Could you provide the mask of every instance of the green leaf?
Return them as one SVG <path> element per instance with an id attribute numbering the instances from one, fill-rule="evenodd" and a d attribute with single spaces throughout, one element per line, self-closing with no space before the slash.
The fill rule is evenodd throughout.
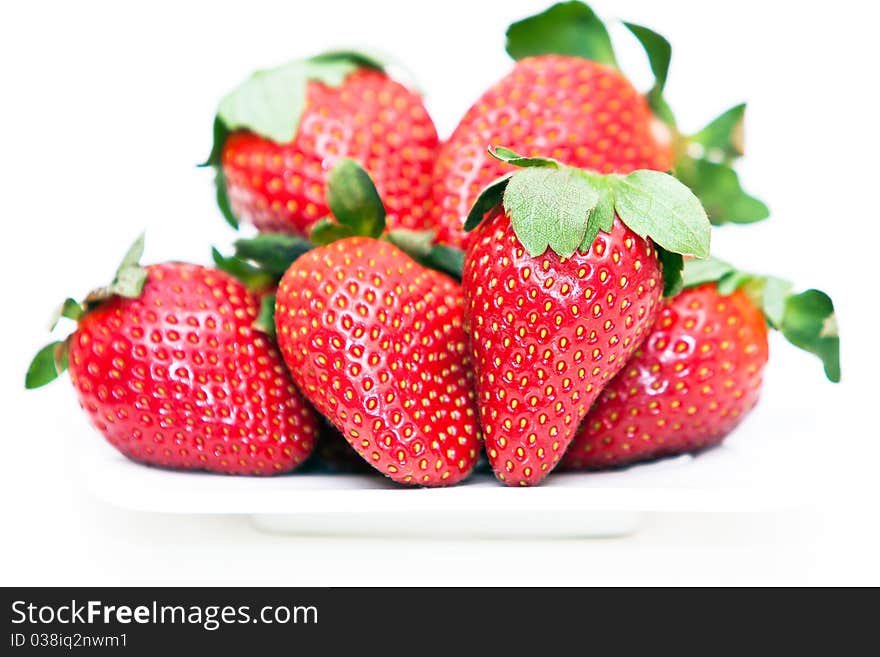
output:
<path id="1" fill-rule="evenodd" d="M 550 167 L 559 168 L 561 163 L 550 158 L 534 157 L 525 157 L 506 147 L 498 147 L 490 146 L 488 149 L 489 154 L 500 161 L 519 167 Z"/>
<path id="2" fill-rule="evenodd" d="M 139 266 L 140 260 L 143 256 L 145 241 L 145 234 L 141 233 L 130 247 L 124 256 L 118 268 L 118 271 L 129 268 Z"/>
<path id="3" fill-rule="evenodd" d="M 135 299 L 140 296 L 147 281 L 147 270 L 139 265 L 139 261 L 144 252 L 144 236 L 142 232 L 131 246 L 120 264 L 112 281 L 109 285 L 92 290 L 80 304 L 83 310 L 80 317 L 111 297 L 118 296 L 130 299 Z"/>
<path id="4" fill-rule="evenodd" d="M 661 121 L 675 130 L 677 130 L 676 125 L 676 120 L 672 110 L 662 95 L 652 94 L 647 99 L 654 113 Z"/>
<path id="5" fill-rule="evenodd" d="M 139 261 L 143 254 L 145 237 L 143 232 L 135 241 L 125 255 L 116 272 L 114 279 L 109 286 L 95 291 L 89 294 L 86 300 L 86 305 L 100 301 L 114 295 L 130 298 L 136 298 L 140 296 L 147 278 L 147 270 L 139 265 Z"/>
<path id="6" fill-rule="evenodd" d="M 655 243 L 672 252 L 700 257 L 709 256 L 710 225 L 700 200 L 683 184 L 668 174 L 647 170 L 638 170 L 626 176 L 609 176 L 614 193 L 615 210 L 622 221 L 641 237 L 650 237 Z"/>
<path id="7" fill-rule="evenodd" d="M 221 100 L 216 114 L 229 132 L 241 129 L 248 130 L 279 143 L 292 141 L 296 133 L 306 101 L 307 67 L 304 61 L 295 61 L 276 68 L 256 72 L 247 80 Z"/>
<path id="8" fill-rule="evenodd" d="M 691 160 L 678 163 L 676 176 L 697 195 L 705 208 L 713 225 L 728 223 L 752 223 L 766 219 L 769 215 L 769 210 L 763 202 L 747 194 L 742 188 L 737 174 L 730 166 L 703 160 Z"/>
<path id="9" fill-rule="evenodd" d="M 252 291 L 260 291 L 277 283 L 278 277 L 235 256 L 223 256 L 216 248 L 212 248 L 212 258 L 217 268 L 231 275 L 241 282 Z"/>
<path id="10" fill-rule="evenodd" d="M 654 89 L 658 90 L 661 94 L 666 84 L 671 56 L 671 45 L 665 37 L 646 27 L 634 23 L 626 22 L 624 24 L 627 28 L 638 40 L 646 52 L 652 72 L 655 77 Z"/>
<path id="11" fill-rule="evenodd" d="M 266 294 L 261 299 L 260 313 L 252 325 L 255 329 L 262 332 L 273 339 L 276 337 L 274 316 L 275 314 L 275 302 L 276 298 L 275 294 Z"/>
<path id="12" fill-rule="evenodd" d="M 52 318 L 49 328 L 50 332 L 55 328 L 62 317 L 78 321 L 85 314 L 86 310 L 79 302 L 71 298 L 67 298 L 57 309 Z"/>
<path id="13" fill-rule="evenodd" d="M 657 246 L 658 258 L 661 264 L 664 283 L 663 296 L 670 297 L 679 293 L 683 288 L 683 278 L 684 260 L 681 254 L 668 251 L 661 247 Z"/>
<path id="14" fill-rule="evenodd" d="M 258 71 L 222 99 L 218 107 L 217 116 L 227 131 L 247 130 L 279 143 L 291 142 L 296 134 L 305 105 L 307 82 L 311 80 L 319 81 L 329 86 L 339 86 L 347 76 L 362 66 L 362 60 L 337 55 L 304 60 L 297 60 L 274 68 Z M 213 153 L 223 146 L 215 143 Z"/>
<path id="15" fill-rule="evenodd" d="M 739 270 L 729 263 L 711 256 L 709 258 L 698 260 L 689 260 L 685 265 L 683 287 L 690 288 L 709 283 L 715 283 L 718 293 L 725 296 L 732 294 L 738 289 L 743 288 L 754 304 L 761 309 L 771 326 L 779 328 L 786 298 L 789 296 L 792 286 L 790 282 L 775 277 L 759 275 Z"/>
<path id="16" fill-rule="evenodd" d="M 385 234 L 386 239 L 424 266 L 450 275 L 460 281 L 462 272 L 465 254 L 463 250 L 450 246 L 433 244 L 434 231 L 417 231 L 406 229 L 396 229 Z"/>
<path id="17" fill-rule="evenodd" d="M 680 156 L 676 165 L 676 176 L 692 189 L 702 202 L 713 224 L 736 223 L 745 224 L 765 220 L 769 215 L 769 210 L 763 202 L 745 192 L 731 164 L 743 154 L 743 126 L 746 104 L 739 104 L 721 114 L 700 131 L 685 140 L 688 151 Z"/>
<path id="18" fill-rule="evenodd" d="M 646 52 L 655 81 L 653 86 L 647 95 L 647 100 L 654 111 L 666 124 L 675 125 L 675 121 L 670 108 L 663 97 L 663 93 L 667 79 L 671 57 L 671 45 L 665 37 L 646 27 L 632 23 L 626 22 L 624 24 L 640 43 Z"/>
<path id="19" fill-rule="evenodd" d="M 717 286 L 717 290 L 721 295 L 728 296 L 733 293 L 738 289 L 755 280 L 757 278 L 752 274 L 735 270 L 718 281 Z M 761 279 L 760 285 L 759 294 L 763 294 L 763 279 Z"/>
<path id="20" fill-rule="evenodd" d="M 427 230 L 420 231 L 408 229 L 396 229 L 386 233 L 385 237 L 388 241 L 396 246 L 415 259 L 418 259 L 426 256 L 430 253 L 435 235 L 435 231 Z"/>
<path id="21" fill-rule="evenodd" d="M 561 257 L 570 257 L 583 241 L 591 212 L 598 202 L 599 193 L 594 182 L 580 170 L 567 167 L 559 169 L 547 167 L 543 168 L 528 168 L 518 171 L 511 177 L 503 196 L 504 208 L 509 215 L 514 232 L 531 256 L 541 255 L 548 247 Z"/>
<path id="22" fill-rule="evenodd" d="M 786 280 L 770 276 L 762 276 L 740 271 L 719 259 L 709 258 L 703 261 L 687 261 L 685 268 L 685 287 L 693 287 L 705 283 L 716 282 L 719 294 L 729 295 L 741 287 L 762 313 L 771 327 L 780 330 L 790 343 L 818 356 L 823 362 L 826 375 L 833 382 L 840 381 L 839 348 L 839 339 L 833 304 L 826 293 L 813 289 L 797 294 L 792 294 L 792 284 Z"/>
<path id="23" fill-rule="evenodd" d="M 221 167 L 218 166 L 215 175 L 214 180 L 216 192 L 216 203 L 222 215 L 226 221 L 232 228 L 237 230 L 240 226 L 237 218 L 234 214 L 228 197 L 225 176 Z"/>
<path id="24" fill-rule="evenodd" d="M 309 238 L 312 243 L 316 246 L 322 246 L 344 238 L 351 237 L 355 235 L 354 231 L 347 225 L 337 223 L 328 218 L 324 218 L 315 223 L 311 230 Z"/>
<path id="25" fill-rule="evenodd" d="M 207 159 L 202 163 L 198 165 L 199 167 L 216 166 L 220 165 L 223 146 L 230 132 L 219 116 L 215 116 L 213 124 L 213 138 L 211 151 Z"/>
<path id="26" fill-rule="evenodd" d="M 505 162 L 510 162 L 516 160 L 522 159 L 523 157 L 511 149 L 501 146 L 493 146 L 489 145 L 488 150 L 489 154 L 498 159 Z"/>
<path id="27" fill-rule="evenodd" d="M 26 389 L 33 389 L 44 386 L 54 380 L 67 369 L 67 341 L 56 341 L 45 346 L 38 352 L 30 364 L 26 374 L 25 385 Z"/>
<path id="28" fill-rule="evenodd" d="M 465 232 L 471 231 L 477 227 L 483 220 L 487 213 L 499 205 L 502 201 L 505 190 L 513 174 L 514 173 L 508 173 L 492 182 L 483 189 L 475 201 L 469 212 L 464 225 Z"/>
<path id="29" fill-rule="evenodd" d="M 765 316 L 772 327 L 778 329 L 782 329 L 784 318 L 785 308 L 793 286 L 789 281 L 771 276 L 768 276 L 763 278 L 763 283 L 761 291 L 761 304 Z"/>
<path id="30" fill-rule="evenodd" d="M 687 261 L 684 266 L 683 279 L 683 287 L 688 288 L 695 287 L 706 283 L 718 281 L 736 270 L 732 265 L 713 256 L 702 259 L 692 259 Z"/>
<path id="31" fill-rule="evenodd" d="M 617 67 L 617 63 L 607 29 L 591 8 L 582 2 L 573 1 L 556 4 L 543 12 L 512 24 L 507 31 L 507 53 L 516 60 L 538 55 L 553 54 L 576 56 Z"/>
<path id="32" fill-rule="evenodd" d="M 116 296 L 135 298 L 141 294 L 148 275 L 147 270 L 139 265 L 144 249 L 144 234 L 141 234 L 129 248 L 118 267 L 114 279 L 109 285 L 90 292 L 82 302 L 67 297 L 56 312 L 49 328 L 53 331 L 62 316 L 77 321 L 109 298 Z M 54 342 L 40 350 L 31 363 L 27 372 L 25 384 L 28 389 L 39 387 L 57 378 L 59 374 L 66 370 L 68 365 L 68 344 L 66 340 L 62 342 Z"/>
<path id="33" fill-rule="evenodd" d="M 605 175 L 561 165 L 556 161 L 529 157 L 525 168 L 498 179 L 482 191 L 467 218 L 465 229 L 470 230 L 477 226 L 489 210 L 496 206 L 500 195 L 515 232 L 531 256 L 541 254 L 549 247 L 561 257 L 570 257 L 576 249 L 587 250 L 600 230 L 611 231 L 615 213 L 636 233 L 675 253 L 704 257 L 708 255 L 711 226 L 699 201 L 688 188 L 670 175 L 655 171 L 639 170 L 625 177 L 613 174 Z M 495 149 L 493 154 L 512 163 L 520 161 L 520 156 L 506 148 Z"/>
<path id="34" fill-rule="evenodd" d="M 461 281 L 465 255 L 463 250 L 451 246 L 443 245 L 433 245 L 430 251 L 424 259 L 423 264 L 428 267 L 445 273 L 451 276 L 457 280 Z"/>
<path id="35" fill-rule="evenodd" d="M 688 139 L 690 143 L 699 145 L 703 151 L 701 156 L 712 161 L 728 163 L 744 154 L 744 149 L 744 123 L 746 104 L 742 103 L 731 108 L 712 121 L 708 125 Z"/>
<path id="36" fill-rule="evenodd" d="M 384 205 L 369 174 L 354 159 L 342 158 L 332 168 L 327 179 L 327 203 L 333 215 L 339 223 L 349 227 L 354 235 L 377 238 L 384 232 L 386 212 Z"/>
<path id="37" fill-rule="evenodd" d="M 797 295 L 789 296 L 786 302 L 782 323 L 782 331 L 787 340 L 794 345 L 816 355 L 822 360 L 826 377 L 833 382 L 840 382 L 839 338 L 833 304 L 829 296 L 819 290 L 811 289 Z"/>
<path id="38" fill-rule="evenodd" d="M 236 240 L 234 245 L 237 258 L 255 263 L 263 270 L 280 278 L 294 261 L 304 253 L 312 249 L 314 245 L 310 242 L 302 238 L 280 233 L 261 233 L 254 237 Z"/>
<path id="39" fill-rule="evenodd" d="M 384 71 L 391 63 L 387 57 L 376 52 L 366 52 L 362 50 L 349 50 L 342 49 L 338 50 L 326 51 L 310 58 L 308 61 L 314 64 L 330 63 L 335 64 L 341 63 L 348 64 L 354 64 L 358 68 L 366 68 L 380 71 Z"/>
<path id="40" fill-rule="evenodd" d="M 71 298 L 67 298 L 62 304 L 60 308 L 60 316 L 77 321 L 82 317 L 85 311 L 80 303 Z"/>
<path id="41" fill-rule="evenodd" d="M 613 192 L 607 178 L 599 176 L 588 176 L 593 180 L 598 196 L 596 204 L 589 214 L 586 231 L 579 247 L 580 252 L 587 252 L 595 240 L 600 230 L 606 232 L 610 232 L 613 226 L 615 214 Z"/>
<path id="42" fill-rule="evenodd" d="M 110 294 L 128 298 L 136 298 L 140 296 L 147 278 L 147 270 L 141 267 L 128 267 L 120 270 L 108 289 Z"/>

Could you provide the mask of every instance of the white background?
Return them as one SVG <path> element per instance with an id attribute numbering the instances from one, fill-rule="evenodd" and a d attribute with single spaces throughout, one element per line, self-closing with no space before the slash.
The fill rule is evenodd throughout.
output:
<path id="1" fill-rule="evenodd" d="M 0 584 L 220 584 L 295 585 L 388 584 L 674 584 L 819 583 L 880 584 L 877 467 L 877 310 L 878 164 L 875 17 L 867 15 L 869 3 L 829 3 L 595 1 L 599 14 L 645 23 L 669 37 L 675 48 L 668 95 L 684 129 L 693 129 L 737 101 L 748 99 L 748 160 L 741 172 L 748 187 L 769 202 L 775 217 L 765 225 L 716 232 L 715 252 L 742 265 L 827 290 L 836 301 L 843 338 L 844 384 L 825 384 L 818 364 L 775 340 L 764 404 L 787 404 L 817 427 L 798 447 L 809 456 L 818 504 L 812 510 L 778 515 L 675 514 L 652 517 L 643 531 L 632 538 L 597 541 L 533 541 L 304 539 L 260 534 L 236 517 L 193 518 L 134 514 L 95 502 L 84 491 L 73 461 L 84 424 L 67 381 L 25 395 L 22 378 L 31 354 L 48 340 L 44 329 L 51 309 L 63 296 L 81 294 L 108 277 L 125 247 L 141 229 L 148 227 L 147 259 L 207 260 L 210 242 L 225 246 L 233 237 L 214 208 L 209 172 L 194 167 L 209 151 L 212 113 L 219 96 L 254 69 L 340 45 L 367 45 L 394 54 L 413 72 L 444 137 L 481 91 L 510 68 L 502 43 L 507 23 L 546 7 L 546 0 L 403 2 L 321 0 L 317 2 L 108 3 L 5 3 L 0 11 L 0 212 L 4 227 L 2 270 L 0 476 L 3 534 L 0 544 Z M 631 76 L 644 88 L 650 77 L 636 47 L 627 41 L 620 58 Z"/>

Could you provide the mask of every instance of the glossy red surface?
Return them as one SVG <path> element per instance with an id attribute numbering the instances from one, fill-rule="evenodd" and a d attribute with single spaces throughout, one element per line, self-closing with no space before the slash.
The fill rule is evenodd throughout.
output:
<path id="1" fill-rule="evenodd" d="M 480 190 L 512 168 L 487 154 L 487 146 L 506 146 L 524 155 L 550 157 L 571 165 L 603 172 L 626 173 L 643 168 L 665 171 L 672 167 L 673 155 L 668 132 L 653 116 L 645 100 L 617 70 L 585 59 L 555 55 L 521 59 L 510 73 L 488 90 L 467 112 L 450 138 L 440 148 L 433 176 L 433 221 L 439 227 L 438 241 L 456 246 L 469 243 L 461 227 Z"/>
<path id="2" fill-rule="evenodd" d="M 222 166 L 233 212 L 240 221 L 253 224 L 260 230 L 304 234 L 319 219 L 327 215 L 325 179 L 334 162 L 341 157 L 355 158 L 370 173 L 388 212 L 387 223 L 389 228 L 423 229 L 431 226 L 430 203 L 431 174 L 438 144 L 437 133 L 419 95 L 377 71 L 359 70 L 348 77 L 339 88 L 312 81 L 308 83 L 306 106 L 295 139 L 287 144 L 278 144 L 251 133 L 241 132 L 229 135 L 222 152 Z"/>
<path id="3" fill-rule="evenodd" d="M 116 449 L 134 460 L 160 466 L 237 474 L 272 474 L 292 470 L 308 456 L 315 444 L 316 424 L 315 415 L 295 388 L 273 341 L 251 327 L 260 307 L 257 300 L 245 287 L 225 273 L 195 265 L 173 263 L 147 266 L 148 278 L 141 296 L 136 299 L 112 298 L 82 319 L 70 342 L 69 365 L 71 378 L 81 405 L 98 429 Z"/>
<path id="4" fill-rule="evenodd" d="M 608 385 L 587 417 L 565 456 L 563 466 L 572 469 L 591 469 L 623 465 L 653 458 L 689 452 L 719 443 L 757 403 L 765 364 L 768 358 L 767 325 L 762 314 L 741 290 L 727 297 L 720 295 L 713 283 L 682 292 L 664 305 L 651 333 L 621 373 Z"/>
<path id="5" fill-rule="evenodd" d="M 276 323 L 279 343 L 295 381 L 315 407 L 337 426 L 352 446 L 379 471 L 398 482 L 427 485 L 453 484 L 467 476 L 476 464 L 480 443 L 463 328 L 463 298 L 459 285 L 443 274 L 422 267 L 390 243 L 356 236 L 308 252 L 293 264 L 280 282 L 276 303 Z"/>
<path id="6" fill-rule="evenodd" d="M 475 371 L 478 404 L 488 457 L 498 478 L 510 485 L 538 484 L 557 464 L 594 399 L 625 363 L 652 324 L 658 310 L 663 278 L 653 245 L 636 235 L 616 218 L 611 233 L 600 233 L 589 252 L 564 259 L 549 250 L 537 258 L 527 255 L 500 208 L 477 229 L 475 240 L 466 257 L 463 280 L 466 302 L 465 310 Z"/>

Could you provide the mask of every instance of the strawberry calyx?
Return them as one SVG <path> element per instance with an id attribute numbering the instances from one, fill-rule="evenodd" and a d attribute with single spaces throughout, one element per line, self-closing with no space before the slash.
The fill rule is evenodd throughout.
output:
<path id="1" fill-rule="evenodd" d="M 144 248 L 144 236 L 142 233 L 130 247 L 123 258 L 110 284 L 92 291 L 81 301 L 70 298 L 65 299 L 54 314 L 49 329 L 51 333 L 63 317 L 78 322 L 108 299 L 117 296 L 128 298 L 136 298 L 140 296 L 147 279 L 147 271 L 139 264 Z M 26 374 L 25 385 L 27 389 L 37 388 L 47 384 L 54 380 L 67 369 L 67 362 L 69 335 L 63 340 L 51 342 L 39 351 L 30 364 Z"/>
<path id="2" fill-rule="evenodd" d="M 232 212 L 220 163 L 223 146 L 231 133 L 241 130 L 249 131 L 277 143 L 287 143 L 295 138 L 305 108 L 308 82 L 315 81 L 334 87 L 340 86 L 349 75 L 359 69 L 366 68 L 384 71 L 385 63 L 376 56 L 351 50 L 339 50 L 319 54 L 310 58 L 294 60 L 276 67 L 257 71 L 220 100 L 214 121 L 212 149 L 207 159 L 199 166 L 213 166 L 216 170 L 215 181 L 218 206 L 227 222 L 234 228 L 238 229 L 238 221 Z"/>
<path id="3" fill-rule="evenodd" d="M 506 148 L 489 148 L 490 154 L 502 161 L 521 168 L 494 181 L 481 192 L 470 211 L 465 224 L 466 232 L 475 229 L 492 209 L 500 205 L 509 217 L 514 232 L 528 253 L 534 257 L 543 254 L 548 248 L 562 258 L 569 258 L 577 251 L 588 252 L 599 232 L 611 232 L 615 216 L 641 237 L 651 239 L 658 248 L 664 271 L 665 294 L 673 294 L 679 287 L 684 254 L 702 258 L 709 256 L 710 223 L 700 201 L 685 185 L 669 174 L 650 170 L 638 170 L 626 175 L 608 174 L 567 166 L 548 158 L 526 158 Z"/>
<path id="4" fill-rule="evenodd" d="M 309 58 L 294 60 L 276 67 L 257 71 L 220 100 L 215 118 L 213 147 L 205 165 L 218 165 L 225 136 L 236 130 L 247 130 L 278 143 L 287 143 L 295 137 L 306 102 L 306 89 L 308 81 L 318 81 L 328 86 L 339 87 L 352 72 L 362 68 L 384 70 L 384 64 L 376 57 L 353 51 L 334 51 L 320 54 Z"/>
<path id="5" fill-rule="evenodd" d="M 385 234 L 384 239 L 398 247 L 412 258 L 427 268 L 436 270 L 451 276 L 460 282 L 464 265 L 465 253 L 462 249 L 446 245 L 433 243 L 437 234 L 432 230 L 421 231 L 406 229 L 396 229 Z"/>
<path id="6" fill-rule="evenodd" d="M 811 289 L 795 294 L 792 283 L 780 278 L 741 271 L 725 261 L 712 257 L 703 260 L 691 260 L 684 265 L 683 288 L 689 288 L 711 283 L 715 285 L 719 294 L 727 296 L 739 289 L 743 290 L 754 304 L 762 311 L 769 327 L 780 331 L 791 344 L 818 357 L 822 361 L 826 377 L 836 384 L 840 379 L 839 333 L 833 303 L 828 294 L 816 289 Z"/>
<path id="7" fill-rule="evenodd" d="M 278 279 L 258 265 L 242 258 L 237 255 L 223 255 L 216 247 L 212 247 L 212 260 L 217 268 L 231 275 L 241 282 L 250 290 L 258 293 L 272 288 Z"/>
<path id="8" fill-rule="evenodd" d="M 351 236 L 364 236 L 378 238 L 384 232 L 386 212 L 384 205 L 369 174 L 352 158 L 340 158 L 328 174 L 327 185 L 327 203 L 332 215 L 321 219 L 314 225 L 308 240 L 280 233 L 261 233 L 254 237 L 235 240 L 233 255 L 224 255 L 215 248 L 211 251 L 213 259 L 217 267 L 237 278 L 253 291 L 259 292 L 275 286 L 292 263 L 304 253 L 315 247 Z"/>
<path id="9" fill-rule="evenodd" d="M 254 237 L 236 240 L 233 245 L 234 249 L 233 255 L 223 255 L 217 248 L 212 248 L 212 258 L 217 268 L 231 275 L 260 297 L 260 311 L 253 324 L 254 328 L 274 339 L 275 335 L 274 313 L 275 299 L 274 291 L 284 273 L 301 255 L 314 248 L 314 244 L 301 238 L 281 233 L 261 233 Z"/>
<path id="10" fill-rule="evenodd" d="M 265 334 L 273 340 L 276 340 L 275 315 L 276 295 L 274 292 L 260 297 L 260 309 L 257 317 L 252 324 L 253 328 Z"/>
<path id="11" fill-rule="evenodd" d="M 242 283 L 252 292 L 258 295 L 260 300 L 260 311 L 252 326 L 273 339 L 275 335 L 274 310 L 275 302 L 275 288 L 286 270 L 301 255 L 314 248 L 314 244 L 302 238 L 280 233 L 262 233 L 253 237 L 236 240 L 233 245 L 235 252 L 231 255 L 224 255 L 216 248 L 212 248 L 212 258 L 217 268 L 231 275 Z"/>
<path id="12" fill-rule="evenodd" d="M 689 136 L 684 136 L 678 133 L 675 138 L 676 156 L 674 174 L 694 190 L 705 206 L 714 225 L 729 223 L 746 224 L 761 221 L 769 217 L 770 211 L 765 203 L 744 190 L 733 165 L 744 152 L 744 115 L 747 106 L 743 103 L 725 111 L 701 130 Z"/>
<path id="13" fill-rule="evenodd" d="M 587 4 L 575 0 L 555 4 L 544 11 L 511 24 L 506 31 L 506 50 L 513 59 L 518 60 L 528 57 L 550 54 L 569 55 L 591 60 L 616 68 L 618 65 L 611 40 L 605 24 Z"/>
<path id="14" fill-rule="evenodd" d="M 671 45 L 667 39 L 650 28 L 632 22 L 623 22 L 624 26 L 632 33 L 642 46 L 645 51 L 655 82 L 645 97 L 655 114 L 677 134 L 675 117 L 664 97 L 663 93 L 668 76 L 669 67 L 671 59 Z"/>
<path id="15" fill-rule="evenodd" d="M 218 267 L 231 274 L 256 291 L 277 283 L 294 260 L 311 248 L 352 236 L 361 236 L 387 240 L 425 266 L 448 274 L 460 280 L 464 257 L 463 250 L 434 243 L 435 232 L 430 230 L 397 229 L 385 232 L 386 209 L 371 178 L 358 162 L 347 157 L 336 161 L 327 178 L 327 203 L 332 215 L 317 221 L 307 240 L 279 233 L 264 233 L 252 238 L 237 240 L 234 244 L 234 255 L 224 256 L 214 248 L 213 257 Z"/>
<path id="16" fill-rule="evenodd" d="M 671 57 L 671 46 L 663 36 L 646 27 L 630 23 L 623 23 L 641 44 L 647 56 L 655 81 L 645 96 L 654 113 L 670 130 L 675 151 L 674 175 L 683 181 L 701 200 L 714 226 L 729 223 L 747 224 L 767 219 L 770 213 L 766 203 L 744 191 L 733 164 L 744 154 L 744 124 L 746 104 L 741 103 L 725 111 L 696 133 L 687 135 L 678 128 L 673 112 L 663 96 Z"/>
<path id="17" fill-rule="evenodd" d="M 224 255 L 215 248 L 212 248 L 212 257 L 217 268 L 231 275 L 240 281 L 253 292 L 261 293 L 274 287 L 287 268 L 301 255 L 314 247 L 312 243 L 304 239 L 286 234 L 276 233 L 262 233 L 250 238 L 237 239 L 233 244 L 234 255 Z"/>
<path id="18" fill-rule="evenodd" d="M 768 218 L 769 210 L 763 202 L 745 192 L 733 167 L 734 161 L 743 154 L 743 124 L 745 104 L 738 105 L 724 112 L 700 131 L 689 135 L 682 132 L 677 125 L 674 114 L 663 95 L 671 62 L 671 45 L 667 39 L 650 28 L 631 22 L 622 23 L 644 48 L 655 82 L 644 96 L 656 116 L 671 132 L 676 158 L 673 173 L 685 183 L 703 203 L 712 224 L 737 223 L 753 223 Z M 507 31 L 507 51 L 514 60 L 532 56 L 554 54 L 581 57 L 619 69 L 606 26 L 589 6 L 577 0 L 555 4 L 542 12 L 512 24 Z"/>
<path id="19" fill-rule="evenodd" d="M 386 210 L 381 198 L 370 176 L 358 162 L 350 158 L 340 158 L 328 174 L 326 200 L 332 216 L 319 220 L 312 229 L 309 240 L 316 245 L 324 245 L 343 238 L 357 236 L 377 238 L 381 236 L 385 229 Z"/>

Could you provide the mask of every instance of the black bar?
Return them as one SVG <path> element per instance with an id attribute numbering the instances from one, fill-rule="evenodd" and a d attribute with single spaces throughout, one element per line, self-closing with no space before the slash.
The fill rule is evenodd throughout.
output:
<path id="1" fill-rule="evenodd" d="M 853 596 L 836 591 L 809 592 L 785 590 L 619 589 L 505 589 L 399 588 L 395 589 L 247 588 L 12 588 L 3 590 L 4 635 L 0 639 L 0 655 L 111 652 L 155 655 L 158 650 L 179 654 L 186 650 L 242 651 L 242 655 L 255 654 L 255 647 L 274 647 L 298 655 L 472 654 L 478 649 L 492 654 L 581 655 L 607 648 L 613 656 L 643 646 L 655 653 L 661 647 L 711 656 L 737 646 L 760 655 L 775 645 L 789 655 L 795 645 L 814 645 L 821 636 L 833 630 L 836 655 L 872 627 L 874 605 L 855 605 Z"/>

